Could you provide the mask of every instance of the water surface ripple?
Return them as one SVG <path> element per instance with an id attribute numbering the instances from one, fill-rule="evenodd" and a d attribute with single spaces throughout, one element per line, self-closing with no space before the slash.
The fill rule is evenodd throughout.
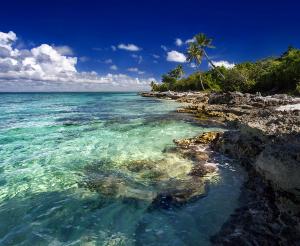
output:
<path id="1" fill-rule="evenodd" d="M 209 237 L 218 231 L 238 204 L 238 198 L 243 177 L 240 170 L 225 159 L 219 161 L 220 176 L 216 182 L 210 182 L 205 189 L 205 195 L 182 206 L 169 209 L 151 208 L 151 201 L 164 185 L 177 185 L 177 182 L 188 182 L 184 177 L 193 163 L 175 154 L 163 151 L 173 146 L 173 139 L 191 137 L 211 129 L 200 127 L 190 122 L 182 115 L 174 113 L 179 105 L 173 101 L 142 98 L 133 93 L 27 93 L 17 94 L 0 94 L 0 245 L 174 245 L 209 245 Z"/>

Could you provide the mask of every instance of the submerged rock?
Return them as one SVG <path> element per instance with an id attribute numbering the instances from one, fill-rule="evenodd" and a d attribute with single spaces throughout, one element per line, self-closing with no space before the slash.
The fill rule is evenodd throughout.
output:
<path id="1" fill-rule="evenodd" d="M 191 178 L 182 182 L 176 181 L 170 181 L 165 189 L 159 193 L 157 195 L 153 200 L 151 205 L 149 209 L 159 209 L 157 208 L 166 209 L 170 209 L 174 207 L 178 207 L 183 205 L 192 200 L 200 197 L 201 196 L 205 196 L 206 192 L 205 180 L 197 178 Z"/>
<path id="2" fill-rule="evenodd" d="M 86 176 L 82 185 L 105 196 L 113 198 L 126 198 L 148 201 L 156 204 L 159 199 L 163 199 L 163 193 L 170 201 L 168 206 L 183 204 L 199 196 L 205 192 L 204 187 L 206 181 L 210 179 L 204 175 L 193 175 L 191 172 L 193 165 L 191 161 L 187 159 L 180 159 L 178 155 L 174 153 L 172 154 L 166 153 L 165 158 L 158 160 L 139 160 L 131 161 L 120 166 L 119 172 L 107 171 L 104 168 L 117 165 L 113 163 L 107 164 L 109 161 L 100 162 L 100 168 L 96 163 L 96 166 L 91 165 L 86 168 Z M 208 170 L 212 171 L 212 169 L 205 165 L 206 175 Z"/>
<path id="3" fill-rule="evenodd" d="M 216 165 L 212 161 L 212 154 L 210 150 L 210 146 L 214 144 L 219 138 L 221 134 L 220 132 L 206 132 L 202 134 L 193 138 L 178 140 L 174 140 L 175 144 L 182 149 L 181 153 L 185 156 L 193 160 L 195 163 L 192 168 L 188 175 L 198 177 L 203 177 L 208 174 L 216 172 L 218 169 Z"/>
<path id="4" fill-rule="evenodd" d="M 194 165 L 190 173 L 188 174 L 192 176 L 203 177 L 206 175 L 214 172 L 217 171 L 217 166 L 214 164 L 206 164 L 199 163 L 195 165 Z"/>
<path id="5" fill-rule="evenodd" d="M 136 161 L 131 161 L 127 163 L 126 164 L 126 168 L 130 171 L 139 173 L 137 172 L 140 172 L 146 170 L 153 170 L 155 167 L 155 163 L 153 161 L 145 160 L 134 160 Z"/>
<path id="6" fill-rule="evenodd" d="M 156 195 L 156 193 L 152 191 L 142 184 L 133 181 L 128 178 L 124 178 L 111 174 L 101 174 L 95 173 L 89 176 L 83 181 L 83 186 L 88 188 L 93 191 L 95 191 L 105 196 L 113 198 L 131 198 L 140 200 L 144 200 L 151 201 Z"/>

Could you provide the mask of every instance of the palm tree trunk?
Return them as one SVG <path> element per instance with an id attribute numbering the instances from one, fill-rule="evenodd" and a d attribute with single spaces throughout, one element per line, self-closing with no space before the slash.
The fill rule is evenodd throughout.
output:
<path id="1" fill-rule="evenodd" d="M 201 71 L 199 74 L 199 76 L 201 85 L 203 92 L 205 90 L 202 79 Z"/>
<path id="2" fill-rule="evenodd" d="M 225 78 L 225 77 L 220 71 L 213 63 L 209 58 L 205 50 L 203 49 L 204 54 L 206 58 L 209 63 L 218 73 L 224 80 Z"/>

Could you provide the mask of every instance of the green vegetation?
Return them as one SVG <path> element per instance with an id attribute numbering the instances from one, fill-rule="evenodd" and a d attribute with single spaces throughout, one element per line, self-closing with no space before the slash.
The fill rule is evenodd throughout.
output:
<path id="1" fill-rule="evenodd" d="M 204 55 L 208 61 L 215 71 L 217 71 L 220 76 L 224 79 L 225 79 L 225 77 L 213 63 L 209 58 L 207 54 L 205 49 L 208 48 L 215 48 L 212 44 L 212 39 L 208 38 L 202 33 L 198 34 L 194 37 L 194 42 L 190 43 L 189 47 L 187 51 L 187 61 L 190 63 L 194 63 L 199 69 L 199 67 L 202 62 Z M 197 78 L 200 82 L 202 90 L 205 90 L 203 82 L 203 75 L 201 71 L 199 71 L 197 75 Z"/>
<path id="2" fill-rule="evenodd" d="M 280 93 L 286 93 L 300 95 L 300 50 L 295 48 L 291 47 L 279 57 L 268 58 L 254 62 L 245 62 L 237 65 L 232 68 L 228 69 L 224 67 L 216 67 L 207 55 L 205 48 L 213 48 L 212 44 L 212 39 L 208 39 L 204 34 L 198 34 L 190 45 L 187 52 L 187 61 L 194 64 L 199 68 L 204 56 L 210 64 L 212 68 L 207 71 L 199 71 L 183 78 L 184 71 L 181 64 L 162 77 L 162 83 L 159 84 L 152 82 L 151 85 L 153 91 L 165 91 L 169 90 L 180 91 L 196 90 L 219 91 L 236 91 L 253 93 L 258 91 L 265 94 Z"/>

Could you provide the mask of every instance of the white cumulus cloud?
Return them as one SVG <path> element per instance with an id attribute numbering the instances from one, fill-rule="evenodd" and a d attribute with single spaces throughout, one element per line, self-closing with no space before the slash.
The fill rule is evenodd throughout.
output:
<path id="1" fill-rule="evenodd" d="M 66 45 L 61 45 L 63 46 L 53 46 L 53 47 L 59 54 L 64 55 L 70 56 L 74 55 L 74 53 L 71 47 L 70 47 Z"/>
<path id="2" fill-rule="evenodd" d="M 182 63 L 186 62 L 186 58 L 184 54 L 174 50 L 173 50 L 167 53 L 167 61 Z"/>
<path id="3" fill-rule="evenodd" d="M 221 61 L 212 61 L 213 63 L 216 67 L 220 67 L 224 66 L 225 68 L 230 69 L 234 67 L 235 65 L 234 63 L 230 63 L 230 62 L 223 60 L 219 60 Z M 213 67 L 210 65 L 209 63 L 209 67 Z"/>
<path id="4" fill-rule="evenodd" d="M 110 68 L 112 70 L 118 70 L 118 67 L 115 65 L 111 65 Z"/>
<path id="5" fill-rule="evenodd" d="M 62 49 L 58 49 L 54 46 L 46 44 L 42 44 L 31 49 L 17 49 L 15 43 L 17 37 L 15 33 L 11 31 L 7 33 L 0 31 L 0 91 L 33 91 L 58 90 L 62 91 L 91 90 L 143 90 L 149 88 L 149 84 L 153 78 L 143 79 L 136 77 L 132 77 L 125 74 L 115 74 L 99 75 L 96 71 L 84 72 L 79 72 L 76 67 L 78 61 L 77 57 L 70 56 L 66 46 Z"/>
<path id="6" fill-rule="evenodd" d="M 183 42 L 180 38 L 176 38 L 175 40 L 175 44 L 178 46 L 180 46 L 184 43 Z"/>
<path id="7" fill-rule="evenodd" d="M 127 44 L 127 45 L 122 43 L 118 45 L 118 48 L 121 49 L 129 51 L 138 51 L 142 49 L 137 46 L 138 45 L 131 44 Z"/>

